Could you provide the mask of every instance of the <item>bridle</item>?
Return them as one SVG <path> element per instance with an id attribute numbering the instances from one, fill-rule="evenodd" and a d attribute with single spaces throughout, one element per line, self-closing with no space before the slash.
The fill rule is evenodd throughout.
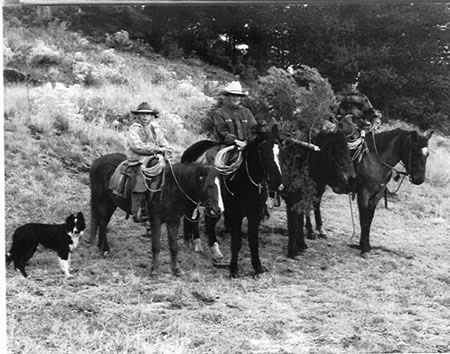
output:
<path id="1" fill-rule="evenodd" d="M 412 154 L 412 145 L 411 141 L 409 145 L 408 160 L 408 164 L 406 167 L 405 165 L 401 158 L 400 157 L 400 162 L 403 167 L 404 167 L 405 171 L 401 171 L 397 169 L 393 166 L 384 161 L 378 151 L 375 139 L 375 134 L 372 133 L 372 139 L 374 147 L 376 154 L 379 158 L 383 165 L 384 165 L 389 168 L 391 172 L 393 171 L 397 173 L 398 174 L 403 176 L 403 178 L 407 177 L 411 178 L 411 173 L 410 175 L 409 169 L 411 168 Z M 405 141 L 404 144 L 408 142 L 411 137 L 410 134 Z"/>

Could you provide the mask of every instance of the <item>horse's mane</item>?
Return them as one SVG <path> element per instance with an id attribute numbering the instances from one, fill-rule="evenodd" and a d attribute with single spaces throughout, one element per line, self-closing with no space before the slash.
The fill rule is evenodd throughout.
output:
<path id="1" fill-rule="evenodd" d="M 334 131 L 330 132 L 320 131 L 320 132 L 316 134 L 317 135 L 313 137 L 312 142 L 319 145 L 325 143 L 336 143 L 340 142 L 345 141 L 345 137 L 343 133 L 338 131 Z"/>
<path id="2" fill-rule="evenodd" d="M 181 158 L 181 162 L 190 162 L 195 161 L 207 150 L 215 146 L 217 146 L 221 144 L 219 143 L 214 141 L 208 140 L 202 140 L 195 143 L 187 149 L 184 152 Z"/>
<path id="3" fill-rule="evenodd" d="M 397 128 L 388 131 L 384 131 L 376 134 L 374 136 L 377 150 L 382 151 L 398 138 L 402 138 L 399 140 L 402 141 L 410 134 L 414 131 L 405 130 L 401 128 Z M 373 140 L 372 136 L 366 137 L 366 141 L 368 141 L 370 145 L 373 145 Z"/>

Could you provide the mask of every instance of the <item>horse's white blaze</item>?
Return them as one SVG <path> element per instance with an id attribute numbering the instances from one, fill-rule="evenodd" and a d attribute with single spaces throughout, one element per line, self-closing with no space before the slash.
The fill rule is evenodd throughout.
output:
<path id="1" fill-rule="evenodd" d="M 275 162 L 278 168 L 280 175 L 281 173 L 281 168 L 279 160 L 279 148 L 278 144 L 274 144 L 273 147 L 273 153 Z"/>
<path id="2" fill-rule="evenodd" d="M 218 193 L 218 205 L 221 213 L 222 212 L 224 211 L 224 204 L 223 202 L 221 190 L 219 178 L 217 177 L 215 177 L 215 183 L 217 187 Z"/>
<path id="3" fill-rule="evenodd" d="M 422 147 L 422 153 L 424 156 L 428 156 L 429 154 L 429 152 L 428 147 L 424 147 L 423 149 Z"/>

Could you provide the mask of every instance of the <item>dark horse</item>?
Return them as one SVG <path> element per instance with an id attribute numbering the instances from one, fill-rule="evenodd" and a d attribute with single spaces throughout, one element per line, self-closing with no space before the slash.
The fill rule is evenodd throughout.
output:
<path id="1" fill-rule="evenodd" d="M 365 256 L 371 249 L 369 240 L 371 224 L 374 216 L 375 209 L 379 201 L 384 195 L 387 184 L 391 178 L 395 166 L 401 161 L 411 182 L 416 185 L 422 184 L 425 180 L 426 162 L 429 154 L 428 149 L 428 142 L 433 132 L 426 133 L 425 135 L 420 135 L 415 131 L 410 131 L 402 129 L 396 129 L 375 134 L 370 133 L 366 138 L 366 141 L 369 153 L 364 156 L 359 166 L 356 167 L 357 174 L 356 183 L 357 202 L 359 211 L 361 232 L 360 241 L 361 256 Z"/>
<path id="2" fill-rule="evenodd" d="M 386 187 L 391 178 L 396 165 L 400 162 L 403 165 L 410 180 L 414 184 L 419 185 L 424 182 L 425 178 L 426 162 L 428 155 L 428 142 L 433 132 L 429 132 L 423 135 L 419 135 L 416 131 L 410 131 L 402 129 L 395 129 L 375 134 L 371 133 L 366 136 L 365 141 L 368 150 L 362 158 L 361 162 L 356 165 L 356 188 L 357 200 L 360 218 L 360 225 L 361 229 L 360 242 L 361 255 L 365 257 L 372 248 L 369 241 L 370 235 L 370 229 L 373 219 L 376 206 L 385 193 Z M 316 214 L 316 224 L 322 224 L 319 207 L 319 214 Z"/>
<path id="3" fill-rule="evenodd" d="M 158 271 L 159 263 L 159 255 L 161 247 L 161 224 L 166 223 L 169 242 L 172 274 L 177 275 L 182 273 L 178 265 L 177 256 L 178 251 L 177 236 L 180 220 L 187 210 L 198 208 L 200 204 L 205 205 L 207 213 L 217 217 L 221 214 L 220 197 L 220 185 L 217 172 L 214 168 L 194 163 L 179 163 L 173 164 L 169 163 L 164 171 L 165 181 L 160 190 L 153 194 L 152 198 L 146 198 L 152 235 L 152 274 Z M 117 207 L 129 213 L 131 205 L 130 199 L 116 197 L 109 188 L 109 181 L 117 166 L 127 158 L 125 154 L 114 153 L 100 157 L 93 162 L 90 171 L 91 203 L 91 219 L 90 244 L 94 242 L 98 230 L 99 230 L 98 245 L 99 249 L 105 254 L 110 251 L 106 236 L 107 225 Z"/>
<path id="4" fill-rule="evenodd" d="M 242 150 L 242 161 L 237 170 L 230 174 L 223 174 L 221 178 L 222 193 L 225 209 L 225 221 L 231 234 L 231 251 L 230 276 L 234 278 L 238 277 L 238 255 L 242 245 L 242 219 L 247 216 L 248 226 L 248 240 L 251 253 L 251 261 L 256 274 L 264 273 L 265 269 L 261 263 L 259 255 L 259 225 L 264 215 L 265 205 L 269 191 L 277 191 L 281 185 L 281 175 L 278 161 L 274 153 L 278 147 L 275 141 L 266 135 L 261 135 L 253 141 L 249 142 Z M 193 145 L 185 151 L 182 157 L 182 161 L 193 161 L 206 151 L 214 146 L 214 142 L 204 141 Z M 211 247 L 216 241 L 216 234 L 215 227 L 218 219 L 205 215 L 206 231 Z M 186 228 L 199 226 L 184 220 Z M 193 234 L 198 234 L 198 231 Z"/>
<path id="5" fill-rule="evenodd" d="M 335 193 L 341 194 L 346 192 L 348 183 L 350 179 L 355 177 L 355 174 L 353 165 L 345 136 L 339 132 L 319 132 L 312 142 L 319 147 L 321 151 L 313 151 L 308 149 L 289 139 L 285 140 L 284 145 L 285 145 L 281 155 L 283 174 L 283 181 L 285 185 L 285 189 L 282 194 L 283 198 L 286 203 L 286 207 L 288 227 L 288 257 L 293 258 L 303 251 L 307 249 L 307 245 L 304 239 L 304 205 L 298 205 L 305 201 L 305 196 L 301 186 L 294 179 L 290 178 L 293 171 L 299 171 L 306 164 L 310 179 L 314 182 L 315 194 L 315 198 L 313 204 L 314 208 L 320 213 L 320 207 L 321 197 L 325 191 L 326 185 L 329 185 Z"/>

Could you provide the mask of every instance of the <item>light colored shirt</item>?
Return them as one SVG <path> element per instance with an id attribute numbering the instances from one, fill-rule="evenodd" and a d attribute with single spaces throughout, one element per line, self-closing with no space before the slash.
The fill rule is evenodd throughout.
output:
<path id="1" fill-rule="evenodd" d="M 145 127 L 139 123 L 134 123 L 130 126 L 127 137 L 127 141 L 128 149 L 127 153 L 129 159 L 133 159 L 140 160 L 144 157 L 156 153 L 160 148 L 167 147 L 168 143 L 162 131 L 156 122 L 152 122 L 146 127 Z"/>

